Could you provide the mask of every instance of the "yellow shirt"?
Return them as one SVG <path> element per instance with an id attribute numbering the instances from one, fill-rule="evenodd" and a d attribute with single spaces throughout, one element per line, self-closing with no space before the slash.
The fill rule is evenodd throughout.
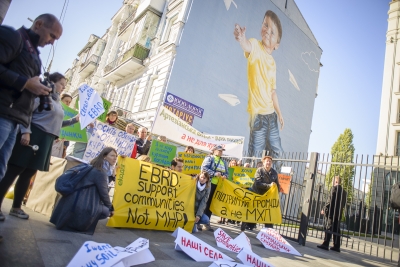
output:
<path id="1" fill-rule="evenodd" d="M 252 50 L 251 53 L 244 53 L 248 61 L 248 83 L 249 87 L 248 102 L 248 110 L 250 117 L 250 127 L 252 127 L 256 115 L 258 114 L 265 115 L 274 113 L 274 108 L 272 98 L 272 90 L 276 89 L 276 66 L 275 61 L 272 55 L 268 54 L 263 46 L 261 41 L 251 38 L 249 40 L 252 46 Z"/>

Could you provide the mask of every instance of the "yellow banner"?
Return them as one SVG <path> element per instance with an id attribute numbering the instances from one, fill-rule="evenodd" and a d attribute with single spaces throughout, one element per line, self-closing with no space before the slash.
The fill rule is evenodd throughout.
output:
<path id="1" fill-rule="evenodd" d="M 183 173 L 191 175 L 192 174 L 196 174 L 200 173 L 201 169 L 201 166 L 204 159 L 207 155 L 205 154 L 197 154 L 180 152 L 179 151 L 178 156 L 184 160 L 184 166 Z"/>
<path id="2" fill-rule="evenodd" d="M 225 179 L 219 179 L 219 181 L 211 203 L 210 209 L 215 215 L 234 220 L 246 222 L 281 224 L 282 220 L 279 197 L 277 185 L 275 185 L 268 190 L 266 194 L 262 195 L 259 195 L 246 189 L 240 187 Z"/>
<path id="3" fill-rule="evenodd" d="M 257 168 L 246 168 L 238 166 L 228 168 L 233 170 L 229 170 L 230 177 L 234 183 L 244 188 L 248 188 L 252 186 L 253 184 L 254 178 Z"/>
<path id="4" fill-rule="evenodd" d="M 196 181 L 187 175 L 168 170 L 153 164 L 125 157 L 126 158 L 119 157 L 118 162 L 119 168 L 117 172 L 115 192 L 113 200 L 113 205 L 115 210 L 114 216 L 109 219 L 107 226 L 116 227 L 136 228 L 160 230 L 173 231 L 179 227 L 191 232 L 194 224 L 195 217 L 194 204 L 195 206 Z"/>

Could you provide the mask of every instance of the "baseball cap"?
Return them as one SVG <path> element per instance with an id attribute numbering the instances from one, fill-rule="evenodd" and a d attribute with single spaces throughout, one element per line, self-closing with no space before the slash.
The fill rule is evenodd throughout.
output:
<path id="1" fill-rule="evenodd" d="M 211 151 L 220 150 L 226 151 L 225 150 L 221 145 L 215 145 L 212 149 Z"/>

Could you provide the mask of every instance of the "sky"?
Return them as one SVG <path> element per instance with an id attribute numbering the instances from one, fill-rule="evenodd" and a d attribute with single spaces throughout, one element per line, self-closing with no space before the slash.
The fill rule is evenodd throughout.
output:
<path id="1" fill-rule="evenodd" d="M 375 154 L 376 150 L 383 71 L 388 12 L 390 0 L 369 0 L 361 1 L 338 0 L 334 1 L 308 0 L 297 0 L 295 1 L 323 51 L 321 59 L 323 66 L 320 71 L 318 94 L 315 103 L 309 147 L 310 152 L 330 153 L 331 147 L 340 135 L 347 127 L 353 131 L 355 154 Z M 57 71 L 63 73 L 71 66 L 79 51 L 83 48 L 91 33 L 101 37 L 111 25 L 111 18 L 119 9 L 122 5 L 122 0 L 97 1 L 93 0 L 13 0 L 3 24 L 18 28 L 23 25 L 30 27 L 31 23 L 27 18 L 33 19 L 43 13 L 52 13 L 59 17 L 62 12 L 64 3 L 68 3 L 65 15 L 62 20 L 64 31 L 62 37 L 56 44 L 55 56 L 52 65 L 51 71 Z M 43 64 L 47 66 L 50 48 L 41 49 L 41 56 Z"/>

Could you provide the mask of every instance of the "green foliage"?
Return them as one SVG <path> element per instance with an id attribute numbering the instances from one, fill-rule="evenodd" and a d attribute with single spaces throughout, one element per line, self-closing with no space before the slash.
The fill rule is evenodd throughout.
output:
<path id="1" fill-rule="evenodd" d="M 349 163 L 353 163 L 355 149 L 353 143 L 353 135 L 351 129 L 346 128 L 344 132 L 342 133 L 334 144 L 331 149 L 331 153 L 332 157 L 331 162 Z M 339 175 L 341 178 L 341 184 L 345 191 L 347 191 L 347 196 L 348 200 L 351 200 L 353 193 L 353 180 L 355 169 L 354 165 L 340 165 L 332 163 L 326 176 L 326 184 L 330 190 L 332 186 L 332 182 L 334 177 Z"/>
<path id="2" fill-rule="evenodd" d="M 374 180 L 374 176 L 372 172 L 371 176 L 371 180 L 369 185 L 369 189 L 365 199 L 366 207 L 368 207 L 368 209 L 371 205 L 372 199 L 372 187 Z"/>

